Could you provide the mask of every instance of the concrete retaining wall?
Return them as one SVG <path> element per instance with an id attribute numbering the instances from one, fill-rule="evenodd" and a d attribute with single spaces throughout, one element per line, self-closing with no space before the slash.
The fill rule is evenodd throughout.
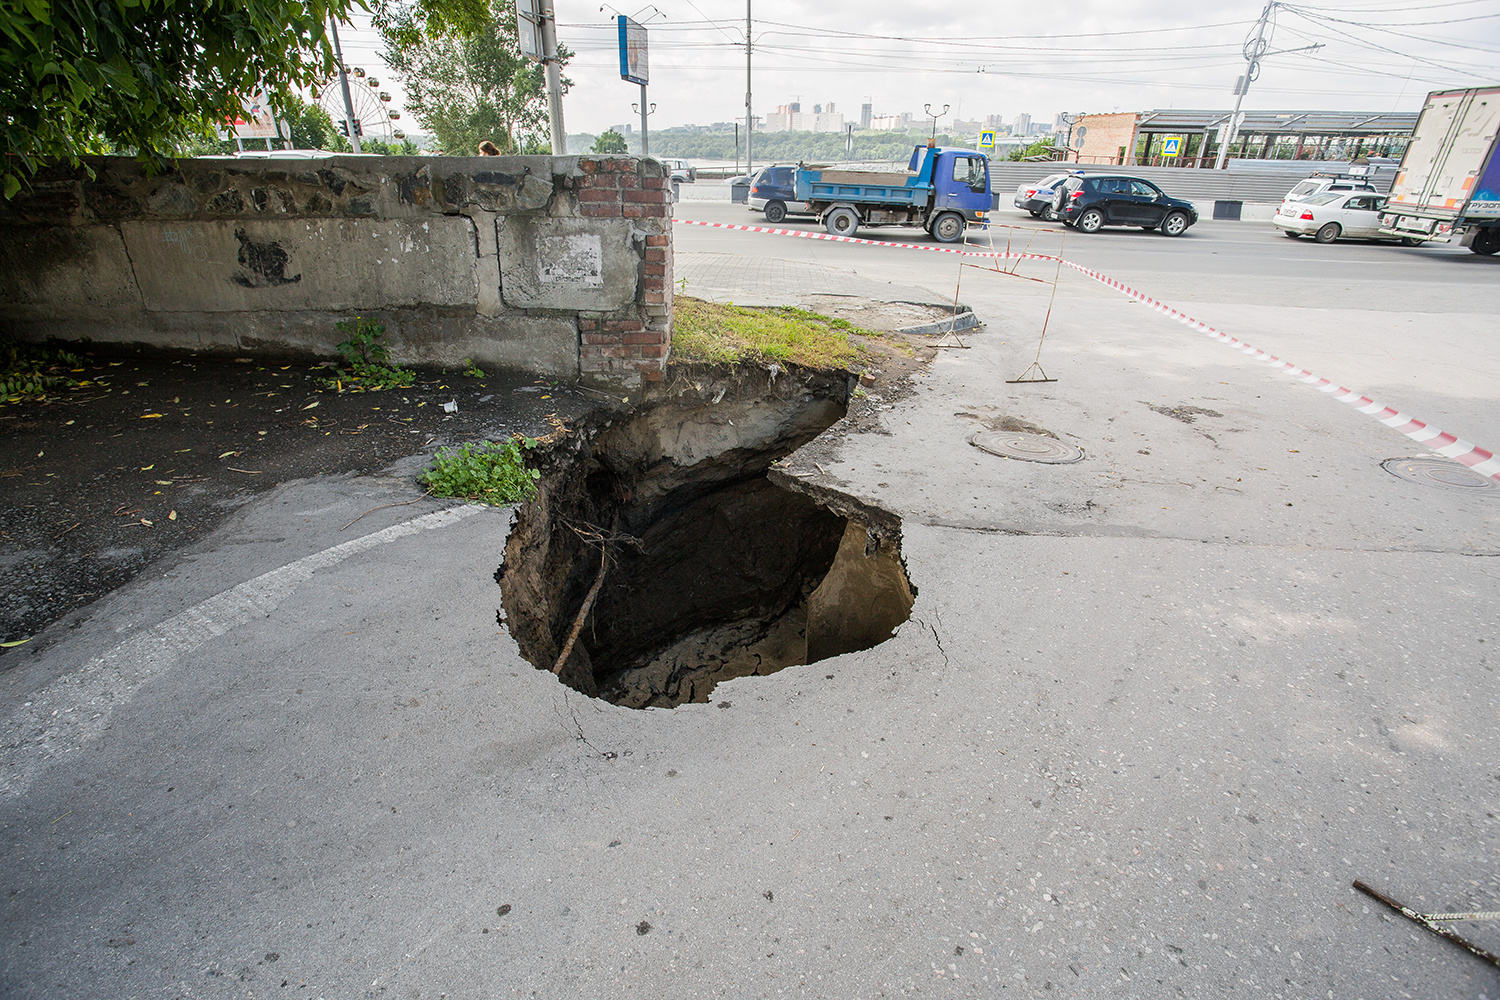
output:
<path id="1" fill-rule="evenodd" d="M 672 258 L 669 188 L 658 161 L 621 157 L 409 157 L 333 156 L 314 160 L 207 158 L 181 161 L 153 176 L 129 158 L 90 158 L 92 172 L 59 167 L 42 172 L 31 191 L 0 207 L 0 331 L 23 340 L 87 340 L 206 351 L 335 354 L 337 321 L 359 315 L 383 320 L 394 359 L 409 363 L 457 364 L 461 359 L 630 386 L 660 375 L 670 348 Z"/>

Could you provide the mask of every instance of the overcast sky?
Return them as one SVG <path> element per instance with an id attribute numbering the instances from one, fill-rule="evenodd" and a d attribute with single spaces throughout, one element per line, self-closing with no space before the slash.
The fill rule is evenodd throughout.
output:
<path id="1" fill-rule="evenodd" d="M 805 111 L 831 100 L 847 119 L 858 121 L 860 104 L 870 101 L 877 115 L 951 106 L 947 121 L 1031 113 L 1035 121 L 1049 121 L 1059 112 L 1102 112 L 1167 108 L 1229 109 L 1235 78 L 1245 70 L 1242 48 L 1264 6 L 1263 0 L 1209 0 L 1194 5 L 1165 0 L 1072 0 L 1068 3 L 935 3 L 892 0 L 753 0 L 753 110 L 759 117 L 799 98 Z M 1416 111 L 1428 90 L 1500 83 L 1500 0 L 1451 0 L 1422 4 L 1404 0 L 1333 0 L 1316 5 L 1278 4 L 1268 36 L 1270 53 L 1322 43 L 1321 50 L 1267 56 L 1243 106 L 1252 109 Z M 630 111 L 640 89 L 620 79 L 614 13 L 634 15 L 649 27 L 651 127 L 744 120 L 746 4 L 741 0 L 663 0 L 641 8 L 557 0 L 560 41 L 577 53 L 566 71 L 575 84 L 564 104 L 568 132 L 592 132 L 639 119 Z M 345 34 L 348 61 L 375 64 L 379 39 L 357 25 Z"/>

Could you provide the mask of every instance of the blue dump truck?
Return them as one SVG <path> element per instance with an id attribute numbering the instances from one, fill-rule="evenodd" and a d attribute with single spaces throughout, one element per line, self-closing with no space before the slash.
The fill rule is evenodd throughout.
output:
<path id="1" fill-rule="evenodd" d="M 795 198 L 805 202 L 831 235 L 852 236 L 861 225 L 875 226 L 888 225 L 920 226 L 941 244 L 961 241 L 968 223 L 983 221 L 996 202 L 989 183 L 988 161 L 984 154 L 968 150 L 920 146 L 914 149 L 906 173 L 798 168 L 794 182 Z"/>

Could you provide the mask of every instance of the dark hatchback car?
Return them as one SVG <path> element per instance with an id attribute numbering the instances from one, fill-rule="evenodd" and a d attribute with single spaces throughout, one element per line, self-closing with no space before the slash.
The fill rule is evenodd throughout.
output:
<path id="1" fill-rule="evenodd" d="M 769 166 L 755 175 L 749 191 L 748 208 L 763 211 L 767 222 L 774 224 L 780 223 L 789 214 L 808 214 L 804 203 L 796 199 L 794 189 L 795 166 Z"/>
<path id="2" fill-rule="evenodd" d="M 1179 236 L 1198 220 L 1198 212 L 1191 202 L 1169 196 L 1151 182 L 1125 175 L 1089 175 L 1067 178 L 1054 191 L 1053 212 L 1059 220 L 1086 233 L 1094 233 L 1104 226 L 1136 226 L 1145 230 L 1157 229 L 1169 236 Z"/>

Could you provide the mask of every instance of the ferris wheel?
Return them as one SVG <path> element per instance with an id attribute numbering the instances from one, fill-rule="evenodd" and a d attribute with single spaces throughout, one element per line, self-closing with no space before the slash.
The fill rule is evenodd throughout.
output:
<path id="1" fill-rule="evenodd" d="M 391 106 L 392 98 L 390 94 L 381 90 L 379 79 L 368 76 L 364 69 L 355 67 L 348 70 L 349 94 L 354 117 L 362 136 L 385 140 L 406 138 L 400 127 L 401 111 Z M 337 127 L 345 121 L 346 113 L 339 75 L 334 72 L 319 88 L 316 101 L 329 115 Z"/>

